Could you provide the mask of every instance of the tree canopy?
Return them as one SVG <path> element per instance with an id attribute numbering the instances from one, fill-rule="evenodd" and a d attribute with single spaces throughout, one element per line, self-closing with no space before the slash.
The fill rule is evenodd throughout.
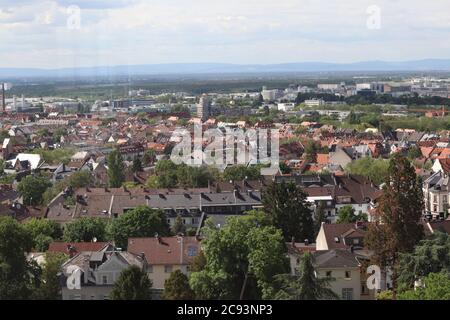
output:
<path id="1" fill-rule="evenodd" d="M 307 239 L 312 242 L 314 237 L 314 224 L 311 211 L 309 205 L 306 201 L 306 194 L 294 183 L 288 183 L 282 182 L 280 183 L 273 183 L 266 188 L 263 192 L 262 198 L 262 202 L 264 206 L 264 210 L 267 214 L 272 224 L 277 228 L 281 229 L 285 240 L 289 242 L 294 238 L 298 241 L 303 241 Z"/>
<path id="2" fill-rule="evenodd" d="M 130 266 L 130 267 L 122 271 L 119 277 L 115 282 L 114 287 L 109 297 L 113 300 L 152 300 L 151 291 L 152 283 L 150 279 L 148 278 L 147 273 L 136 266 Z"/>
<path id="3" fill-rule="evenodd" d="M 170 229 L 166 219 L 166 216 L 163 211 L 152 209 L 146 206 L 141 206 L 123 214 L 113 221 L 109 228 L 109 233 L 114 240 L 117 246 L 125 250 L 128 244 L 128 238 L 133 237 L 152 237 L 156 234 L 163 236 L 168 236 L 170 233 Z"/>
<path id="4" fill-rule="evenodd" d="M 205 238 L 202 243 L 205 260 L 205 264 L 201 271 L 193 272 L 190 277 L 190 284 L 198 299 L 258 299 L 271 297 L 273 293 L 271 285 L 274 275 L 286 272 L 288 268 L 284 240 L 281 231 L 269 225 L 267 220 L 260 215 L 253 213 L 246 216 L 228 218 L 226 225 L 219 229 L 209 223 L 205 231 Z"/>
<path id="5" fill-rule="evenodd" d="M 420 222 L 424 205 L 421 185 L 411 164 L 405 157 L 398 154 L 390 160 L 387 182 L 385 186 L 377 208 L 376 222 L 371 224 L 365 237 L 365 243 L 369 249 L 374 250 L 373 261 L 383 267 L 388 267 L 392 269 L 393 294 L 395 299 L 397 288 L 398 266 L 400 253 L 405 253 L 412 252 L 415 245 L 423 238 L 423 228 Z"/>
<path id="6" fill-rule="evenodd" d="M 63 237 L 65 241 L 70 242 L 91 242 L 95 237 L 99 241 L 104 241 L 107 239 L 106 232 L 106 224 L 105 219 L 94 217 L 82 217 L 69 223 L 65 226 L 64 235 Z"/>
<path id="7" fill-rule="evenodd" d="M 329 283 L 334 280 L 330 278 L 318 278 L 316 275 L 313 264 L 313 258 L 311 253 L 304 253 L 301 258 L 301 262 L 299 270 L 296 270 L 296 275 L 285 274 L 276 276 L 276 281 L 280 287 L 279 291 L 275 295 L 275 299 L 284 300 L 309 300 L 332 299 L 340 299 L 329 287 Z"/>

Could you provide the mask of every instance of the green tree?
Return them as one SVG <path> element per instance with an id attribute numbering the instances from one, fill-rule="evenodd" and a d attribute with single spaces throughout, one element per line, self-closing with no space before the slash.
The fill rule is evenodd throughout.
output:
<path id="1" fill-rule="evenodd" d="M 315 162 L 316 158 L 320 148 L 316 142 L 312 140 L 310 140 L 306 143 L 304 153 L 306 161 L 309 162 Z"/>
<path id="2" fill-rule="evenodd" d="M 149 149 L 144 154 L 143 159 L 143 163 L 146 167 L 147 166 L 154 164 L 156 161 L 156 153 L 154 149 Z"/>
<path id="3" fill-rule="evenodd" d="M 413 289 L 415 281 L 421 279 L 431 273 L 446 272 L 450 274 L 450 237 L 447 233 L 437 232 L 430 238 L 420 241 L 420 244 L 416 245 L 413 252 L 400 255 L 399 274 L 399 290 L 404 290 Z"/>
<path id="4" fill-rule="evenodd" d="M 401 253 L 413 252 L 414 246 L 423 238 L 423 228 L 420 222 L 424 205 L 421 185 L 410 162 L 402 155 L 397 154 L 390 160 L 389 175 L 377 208 L 376 222 L 369 225 L 368 232 L 366 233 L 365 242 L 369 249 L 374 250 L 373 261 L 381 266 L 392 269 L 393 296 L 396 300 L 399 257 Z"/>
<path id="5" fill-rule="evenodd" d="M 289 275 L 285 274 L 276 276 L 276 282 L 279 282 L 280 290 L 275 294 L 275 299 L 282 300 L 310 300 L 333 299 L 340 299 L 329 287 L 329 283 L 333 280 L 329 278 L 317 278 L 314 270 L 313 261 L 313 256 L 309 253 L 304 253 L 301 259 L 301 264 L 297 275 Z"/>
<path id="6" fill-rule="evenodd" d="M 368 178 L 375 183 L 378 184 L 385 182 L 388 176 L 389 161 L 382 159 L 375 159 L 368 157 L 363 157 L 349 164 L 345 169 L 346 172 L 350 174 L 363 176 Z"/>
<path id="7" fill-rule="evenodd" d="M 37 176 L 29 175 L 21 180 L 18 186 L 18 190 L 22 195 L 24 199 L 24 204 L 28 205 L 31 204 L 35 205 L 41 204 L 43 199 L 43 195 L 48 188 L 52 186 L 51 182 L 46 178 L 42 176 Z"/>
<path id="8" fill-rule="evenodd" d="M 123 159 L 119 151 L 115 150 L 109 154 L 108 157 L 108 175 L 109 183 L 110 187 L 114 188 L 118 188 L 121 187 L 123 182 L 124 182 L 125 178 L 124 171 L 125 173 L 125 166 L 123 162 Z"/>
<path id="9" fill-rule="evenodd" d="M 255 180 L 260 178 L 260 168 L 257 166 L 249 166 L 249 167 L 242 165 L 236 165 L 234 166 L 228 167 L 224 170 L 223 179 L 226 181 L 241 181 L 245 179 L 251 180 Z"/>
<path id="10" fill-rule="evenodd" d="M 264 206 L 264 210 L 269 217 L 272 224 L 277 228 L 282 229 L 285 240 L 290 242 L 293 236 L 298 241 L 303 241 L 307 239 L 312 242 L 314 237 L 314 223 L 312 217 L 312 213 L 306 200 L 306 194 L 296 184 L 283 182 L 279 183 L 273 183 L 266 188 L 263 192 L 262 198 L 262 202 Z"/>
<path id="11" fill-rule="evenodd" d="M 286 163 L 282 162 L 280 164 L 280 169 L 283 175 L 284 174 L 290 174 L 292 171 L 291 167 L 289 167 Z"/>
<path id="12" fill-rule="evenodd" d="M 59 225 L 55 221 L 46 219 L 39 219 L 33 218 L 24 223 L 24 229 L 29 233 L 33 240 L 33 248 L 38 251 L 43 252 L 47 251 L 49 244 L 54 240 L 58 239 L 62 237 L 62 231 Z"/>
<path id="13" fill-rule="evenodd" d="M 61 289 L 60 280 L 58 274 L 60 271 L 62 264 L 69 258 L 66 254 L 57 252 L 47 252 L 45 255 L 45 263 L 42 270 L 42 275 L 40 287 L 36 291 L 34 294 L 34 299 L 43 300 L 61 300 Z"/>
<path id="14" fill-rule="evenodd" d="M 93 179 L 91 173 L 87 170 L 81 170 L 83 171 L 78 171 L 71 174 L 68 178 L 67 186 L 69 186 L 75 189 L 78 188 L 82 188 L 90 186 L 93 183 Z"/>
<path id="15" fill-rule="evenodd" d="M 354 223 L 358 221 L 366 221 L 368 220 L 367 215 L 363 214 L 357 215 L 356 216 L 354 208 L 351 206 L 345 206 L 341 208 L 340 208 L 338 212 L 338 214 L 337 223 L 341 224 L 348 223 Z"/>
<path id="16" fill-rule="evenodd" d="M 318 204 L 314 214 L 314 237 L 316 238 L 321 228 L 322 224 L 327 222 L 327 218 L 325 212 L 325 201 L 320 201 L 319 204 Z"/>
<path id="17" fill-rule="evenodd" d="M 410 290 L 399 293 L 398 298 L 400 300 L 450 300 L 450 274 L 443 272 L 439 273 L 431 273 L 423 279 L 423 286 L 418 288 L 415 290 Z"/>
<path id="18" fill-rule="evenodd" d="M 68 242 L 91 242 L 95 237 L 99 241 L 104 241 L 107 239 L 106 234 L 106 224 L 105 219 L 94 217 L 82 217 L 67 224 L 64 231 L 63 239 Z"/>
<path id="19" fill-rule="evenodd" d="M 172 161 L 168 160 L 162 160 L 158 162 L 156 166 L 155 171 L 156 172 L 158 177 L 157 182 L 158 180 L 158 186 L 162 188 L 171 188 L 176 187 L 178 183 L 177 174 L 177 167 Z"/>
<path id="20" fill-rule="evenodd" d="M 208 182 L 213 182 L 214 178 L 206 166 L 198 167 L 190 167 L 185 164 L 182 164 L 177 167 L 177 182 L 180 187 L 191 188 L 199 188 L 208 186 Z"/>
<path id="21" fill-rule="evenodd" d="M 112 291 L 109 297 L 113 300 L 152 300 L 151 292 L 152 282 L 148 277 L 145 271 L 136 266 L 132 266 L 122 271 L 119 277 L 115 283 Z"/>
<path id="22" fill-rule="evenodd" d="M 178 215 L 175 220 L 175 222 L 171 229 L 172 233 L 176 235 L 181 233 L 184 234 L 186 233 L 186 228 L 183 222 L 182 216 Z"/>
<path id="23" fill-rule="evenodd" d="M 129 211 L 121 215 L 111 223 L 109 230 L 109 232 L 118 247 L 126 249 L 128 244 L 128 238 L 135 237 L 152 237 L 156 234 L 163 236 L 168 236 L 170 233 L 170 228 L 167 222 L 165 213 L 160 210 L 155 210 L 146 206 L 142 206 Z"/>
<path id="24" fill-rule="evenodd" d="M 258 299 L 271 297 L 273 293 L 272 288 L 273 275 L 286 272 L 288 268 L 284 241 L 281 231 L 267 225 L 265 221 L 260 219 L 254 213 L 245 216 L 233 217 L 228 218 L 227 223 L 223 228 L 217 228 L 209 221 L 205 230 L 205 238 L 202 242 L 202 248 L 205 258 L 205 264 L 201 271 L 191 273 L 190 280 L 190 285 L 199 299 Z"/>
<path id="25" fill-rule="evenodd" d="M 31 274 L 31 265 L 27 262 L 25 253 L 30 252 L 32 247 L 33 242 L 31 237 L 28 233 L 17 221 L 10 217 L 0 217 L 0 300 L 21 299 L 29 299 L 34 289 Z"/>
<path id="26" fill-rule="evenodd" d="M 190 287 L 188 277 L 179 270 L 175 270 L 177 271 L 172 272 L 169 278 L 165 281 L 164 290 L 162 297 L 165 300 L 192 300 L 196 297 L 194 293 Z"/>
<path id="27" fill-rule="evenodd" d="M 136 173 L 138 172 L 142 172 L 143 170 L 143 168 L 142 163 L 139 157 L 135 157 L 132 164 L 132 172 Z"/>
<path id="28" fill-rule="evenodd" d="M 412 146 L 408 151 L 408 157 L 410 160 L 414 160 L 418 158 L 422 157 L 422 153 L 419 147 L 415 146 Z"/>

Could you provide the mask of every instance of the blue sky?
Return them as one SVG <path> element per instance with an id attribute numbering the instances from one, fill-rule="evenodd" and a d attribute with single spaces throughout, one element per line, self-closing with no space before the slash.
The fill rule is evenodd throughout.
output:
<path id="1" fill-rule="evenodd" d="M 29 67 L 48 68 L 113 65 L 196 62 L 256 63 L 262 64 L 313 61 L 336 62 L 350 62 L 370 60 L 408 60 L 428 58 L 450 58 L 450 0 L 285 0 L 66 0 L 0 0 L 0 67 Z M 367 9 L 375 5 L 380 11 L 379 18 L 380 28 L 368 28 L 367 22 L 378 20 L 378 14 Z M 81 25 L 77 26 L 77 6 Z"/>

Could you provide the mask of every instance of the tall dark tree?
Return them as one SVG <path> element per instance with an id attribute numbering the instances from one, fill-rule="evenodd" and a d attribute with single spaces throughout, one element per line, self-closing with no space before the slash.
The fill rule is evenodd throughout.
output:
<path id="1" fill-rule="evenodd" d="M 415 247 L 413 252 L 404 254 L 401 255 L 399 269 L 399 290 L 404 290 L 413 289 L 415 281 L 422 279 L 431 273 L 447 272 L 450 275 L 450 234 L 440 232 L 436 232 L 431 238 L 423 240 Z"/>
<path id="2" fill-rule="evenodd" d="M 17 221 L 10 217 L 0 217 L 0 300 L 23 299 L 29 299 L 34 289 L 32 285 L 31 267 L 27 261 L 25 253 L 30 252 L 33 244 L 32 237 L 26 231 Z"/>
<path id="3" fill-rule="evenodd" d="M 108 156 L 108 172 L 109 186 L 113 188 L 117 188 L 121 187 L 123 182 L 124 182 L 125 178 L 124 171 L 125 173 L 125 167 L 122 156 L 118 150 L 113 150 Z"/>
<path id="4" fill-rule="evenodd" d="M 165 300 L 192 300 L 196 297 L 193 291 L 190 287 L 188 277 L 179 270 L 175 270 L 177 271 L 172 272 L 169 278 L 165 281 L 164 290 L 162 297 Z"/>
<path id="5" fill-rule="evenodd" d="M 329 288 L 329 283 L 334 279 L 326 278 L 317 278 L 316 275 L 313 264 L 313 256 L 309 253 L 304 253 L 301 259 L 301 264 L 297 275 L 280 275 L 276 277 L 276 282 L 280 283 L 280 289 L 275 296 L 275 299 L 284 300 L 309 300 L 332 299 L 336 299 L 340 298 Z"/>
<path id="6" fill-rule="evenodd" d="M 379 265 L 392 271 L 393 297 L 396 299 L 399 258 L 401 253 L 413 252 L 414 246 L 423 238 L 423 228 L 420 221 L 424 207 L 422 189 L 413 167 L 406 157 L 396 154 L 390 161 L 388 178 L 378 205 L 377 210 L 376 222 L 370 225 L 366 234 L 365 242 L 369 249 L 374 250 L 373 261 Z"/>
<path id="7" fill-rule="evenodd" d="M 291 241 L 293 236 L 297 242 L 306 240 L 313 241 L 314 235 L 314 224 L 311 211 L 309 205 L 306 201 L 306 194 L 294 183 L 288 183 L 282 182 L 280 183 L 273 183 L 263 191 L 262 202 L 264 206 L 264 210 L 269 217 L 272 224 L 283 231 L 283 234 L 286 241 Z"/>
<path id="8" fill-rule="evenodd" d="M 115 283 L 112 291 L 109 297 L 113 300 L 151 300 L 151 292 L 152 282 L 148 277 L 147 273 L 136 266 L 132 266 L 122 271 L 119 277 Z"/>
<path id="9" fill-rule="evenodd" d="M 143 168 L 142 163 L 139 157 L 135 157 L 133 160 L 132 167 L 132 172 L 136 173 L 139 172 L 143 171 Z"/>
<path id="10" fill-rule="evenodd" d="M 320 201 L 316 208 L 314 215 L 314 237 L 317 237 L 318 234 L 322 225 L 322 223 L 327 222 L 327 218 L 325 212 L 325 203 L 324 201 Z"/>
<path id="11" fill-rule="evenodd" d="M 45 263 L 42 270 L 42 276 L 40 285 L 33 295 L 33 299 L 44 300 L 57 300 L 61 299 L 61 287 L 60 280 L 58 274 L 62 265 L 68 258 L 67 254 L 56 252 L 47 252 L 45 255 Z"/>

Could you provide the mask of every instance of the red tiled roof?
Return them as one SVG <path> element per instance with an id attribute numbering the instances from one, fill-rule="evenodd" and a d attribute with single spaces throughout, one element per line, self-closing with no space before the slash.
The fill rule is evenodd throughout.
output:
<path id="1" fill-rule="evenodd" d="M 154 237 L 152 238 L 129 238 L 128 243 L 128 252 L 136 254 L 144 253 L 147 260 L 150 265 L 186 265 L 191 263 L 193 258 L 200 252 L 200 242 L 194 237 L 183 237 L 183 241 L 182 244 L 178 237 L 162 237 L 158 238 Z"/>
<path id="2" fill-rule="evenodd" d="M 327 165 L 329 161 L 329 154 L 317 154 L 316 158 L 317 164 L 323 165 Z"/>

